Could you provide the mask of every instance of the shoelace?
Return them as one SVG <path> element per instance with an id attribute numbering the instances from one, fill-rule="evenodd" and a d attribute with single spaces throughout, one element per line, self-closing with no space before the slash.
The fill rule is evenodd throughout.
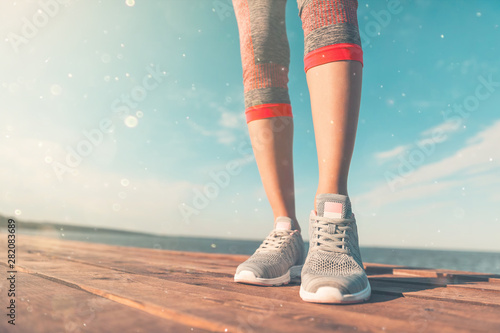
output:
<path id="1" fill-rule="evenodd" d="M 347 233 L 351 228 L 350 224 L 354 223 L 354 219 L 335 218 L 331 218 L 316 216 L 314 221 L 312 222 L 313 234 L 313 238 L 309 241 L 315 244 L 317 249 L 328 252 L 344 253 L 346 254 L 351 252 L 347 245 L 347 241 L 350 237 Z"/>
<path id="2" fill-rule="evenodd" d="M 295 232 L 296 231 L 274 230 L 266 237 L 266 238 L 263 243 L 262 243 L 258 249 L 259 251 L 262 250 L 275 250 L 280 248 L 283 243 L 292 238 L 292 237 Z"/>

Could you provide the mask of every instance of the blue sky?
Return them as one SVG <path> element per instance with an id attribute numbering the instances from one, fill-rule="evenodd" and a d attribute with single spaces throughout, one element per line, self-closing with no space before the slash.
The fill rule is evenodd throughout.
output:
<path id="1" fill-rule="evenodd" d="M 244 116 L 243 85 L 237 25 L 230 1 L 193 0 L 187 1 L 70 1 L 65 5 L 49 1 L 10 1 L 1 3 L 0 84 L 0 213 L 24 219 L 113 228 L 170 235 L 262 239 L 272 227 L 272 217 L 250 149 Z M 371 246 L 490 250 L 499 252 L 500 184 L 500 75 L 499 71 L 500 3 L 493 1 L 419 1 L 401 1 L 397 12 L 381 18 L 377 13 L 389 10 L 387 1 L 359 1 L 358 17 L 364 36 L 364 81 L 357 140 L 350 175 L 349 190 L 359 225 L 361 245 Z M 305 231 L 317 184 L 317 165 L 308 90 L 303 69 L 303 36 L 296 1 L 287 1 L 287 28 L 291 51 L 289 91 L 295 119 L 294 151 L 298 218 Z"/>

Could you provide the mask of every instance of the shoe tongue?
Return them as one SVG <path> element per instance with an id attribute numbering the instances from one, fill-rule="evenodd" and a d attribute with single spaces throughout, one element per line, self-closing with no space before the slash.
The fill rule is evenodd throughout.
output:
<path id="1" fill-rule="evenodd" d="M 291 230 L 292 228 L 292 221 L 290 218 L 286 217 L 277 217 L 275 221 L 274 229 L 277 230 Z"/>
<path id="2" fill-rule="evenodd" d="M 318 194 L 316 198 L 317 216 L 332 218 L 347 218 L 351 216 L 351 206 L 350 201 L 348 196 L 337 194 Z"/>

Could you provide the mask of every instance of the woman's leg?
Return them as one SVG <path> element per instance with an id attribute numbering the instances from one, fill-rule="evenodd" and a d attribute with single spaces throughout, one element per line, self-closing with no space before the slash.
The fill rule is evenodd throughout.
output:
<path id="1" fill-rule="evenodd" d="M 357 18 L 357 0 L 298 0 L 299 12 L 303 25 L 305 44 L 304 57 L 305 69 L 310 95 L 318 157 L 319 171 L 319 181 L 317 193 L 333 193 L 347 195 L 347 179 L 350 162 L 354 146 L 360 102 L 362 75 L 362 53 Z"/>
<path id="2" fill-rule="evenodd" d="M 272 208 L 275 219 L 280 216 L 285 216 L 292 219 L 294 229 L 300 229 L 296 219 L 295 212 L 292 151 L 293 131 L 293 121 L 287 85 L 290 54 L 285 25 L 285 14 L 286 0 L 233 0 L 239 30 L 240 44 L 243 71 L 246 117 L 254 153 L 263 185 L 268 199 Z"/>
<path id="3" fill-rule="evenodd" d="M 295 213 L 294 182 L 292 152 L 293 130 L 293 119 L 290 117 L 272 117 L 274 118 L 259 119 L 248 123 L 249 132 L 256 160 L 263 185 L 268 199 L 272 208 L 275 219 L 280 216 L 285 216 L 291 218 L 294 223 L 293 229 L 300 230 Z"/>
<path id="4" fill-rule="evenodd" d="M 305 68 L 310 94 L 319 165 L 319 181 L 315 203 L 315 211 L 310 214 L 310 248 L 301 275 L 300 297 L 305 301 L 324 303 L 348 303 L 364 301 L 370 297 L 371 290 L 360 255 L 356 222 L 352 213 L 350 200 L 347 194 L 347 177 L 355 139 L 360 102 L 362 71 L 362 54 L 356 13 L 358 4 L 356 0 L 298 0 L 299 12 L 303 25 L 305 40 Z"/>
<path id="5" fill-rule="evenodd" d="M 286 0 L 233 0 L 239 30 L 241 54 L 242 58 L 246 116 L 253 149 L 263 184 L 274 214 L 274 228 L 254 254 L 237 268 L 234 280 L 237 282 L 262 285 L 279 285 L 288 283 L 297 272 L 304 260 L 304 246 L 295 214 L 292 152 L 293 130 L 293 122 L 287 85 L 288 81 L 288 70 L 290 54 L 285 25 L 285 14 Z"/>
<path id="6" fill-rule="evenodd" d="M 347 183 L 349 168 L 355 141 L 360 104 L 362 77 L 362 64 L 357 61 L 340 61 L 323 64 L 309 69 L 307 73 L 307 81 L 309 89 L 317 149 L 319 169 L 319 179 L 317 194 L 330 193 L 348 195 Z"/>

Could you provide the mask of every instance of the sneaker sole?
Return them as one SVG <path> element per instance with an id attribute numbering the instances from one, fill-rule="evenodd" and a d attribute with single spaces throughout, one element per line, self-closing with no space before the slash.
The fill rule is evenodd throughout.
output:
<path id="1" fill-rule="evenodd" d="M 256 277 L 253 272 L 249 271 L 242 271 L 234 276 L 234 281 L 238 283 L 242 283 L 247 284 L 263 286 L 277 286 L 284 285 L 288 284 L 292 280 L 299 278 L 301 273 L 302 265 L 298 266 L 293 266 L 283 275 L 279 277 L 269 279 Z"/>
<path id="2" fill-rule="evenodd" d="M 300 292 L 300 296 L 303 301 L 317 303 L 330 303 L 341 304 L 358 303 L 366 301 L 370 298 L 371 294 L 371 288 L 368 282 L 368 286 L 363 290 L 357 293 L 345 295 L 341 293 L 339 289 L 332 287 L 321 287 L 314 293 L 305 291 L 301 285 Z"/>

